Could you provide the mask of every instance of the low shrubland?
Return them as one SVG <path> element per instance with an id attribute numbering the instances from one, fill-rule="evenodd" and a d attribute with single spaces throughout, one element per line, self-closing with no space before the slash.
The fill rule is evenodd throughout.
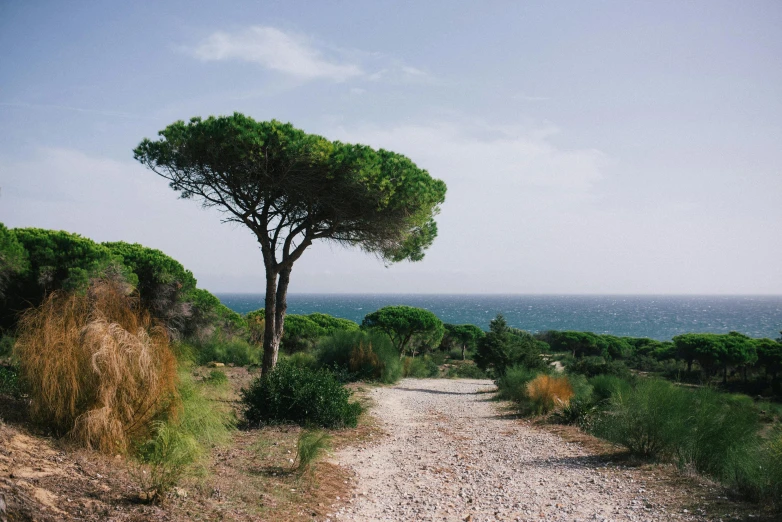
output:
<path id="1" fill-rule="evenodd" d="M 428 378 L 437 377 L 439 374 L 439 368 L 435 361 L 428 355 L 416 357 L 405 357 L 402 362 L 403 368 L 402 374 L 404 377 L 417 378 Z"/>
<path id="2" fill-rule="evenodd" d="M 456 363 L 452 362 L 452 366 L 447 370 L 446 377 L 451 378 L 485 379 L 487 378 L 486 373 L 474 364 L 469 361 L 465 361 L 462 363 Z"/>
<path id="3" fill-rule="evenodd" d="M 351 392 L 344 387 L 330 371 L 324 369 L 314 370 L 304 367 L 297 367 L 283 360 L 268 374 L 253 381 L 249 387 L 242 391 L 242 400 L 244 407 L 244 416 L 248 424 L 252 426 L 285 423 L 293 423 L 305 426 L 315 426 L 329 428 L 355 427 L 362 409 L 359 403 L 350 401 Z"/>
<path id="4" fill-rule="evenodd" d="M 212 362 L 218 362 L 226 364 L 231 364 L 239 366 L 245 366 L 259 364 L 261 356 L 261 352 L 260 347 L 238 337 L 224 338 L 219 334 L 214 334 L 208 339 L 203 341 L 193 340 L 190 344 L 195 362 L 203 365 Z"/>
<path id="5" fill-rule="evenodd" d="M 631 388 L 625 388 L 612 394 L 608 407 L 594 424 L 593 432 L 597 435 L 627 447 L 631 453 L 657 460 L 674 462 L 683 467 L 691 467 L 720 481 L 727 486 L 752 498 L 769 498 L 777 502 L 781 501 L 782 485 L 782 454 L 775 449 L 779 444 L 778 431 L 766 438 L 760 436 L 758 422 L 758 412 L 749 399 L 734 396 L 706 388 L 694 390 L 680 387 L 668 382 L 654 379 L 641 379 Z"/>
<path id="6" fill-rule="evenodd" d="M 398 353 L 387 336 L 381 333 L 361 331 L 337 331 L 332 335 L 321 339 L 317 348 L 317 357 L 319 365 L 333 370 L 347 381 L 364 380 L 375 380 L 385 383 L 394 383 L 402 376 L 402 365 Z"/>

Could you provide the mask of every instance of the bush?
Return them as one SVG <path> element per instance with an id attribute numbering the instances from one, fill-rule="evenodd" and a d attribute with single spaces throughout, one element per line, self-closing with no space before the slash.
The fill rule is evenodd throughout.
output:
<path id="1" fill-rule="evenodd" d="M 260 363 L 261 349 L 257 346 L 253 345 L 242 339 L 236 338 L 225 340 L 221 339 L 221 335 L 213 335 L 212 338 L 204 342 L 195 342 L 193 345 L 195 352 L 197 362 L 202 365 L 211 362 L 220 362 L 226 364 L 233 364 L 239 366 L 246 366 Z"/>
<path id="2" fill-rule="evenodd" d="M 339 331 L 332 335 L 321 339 L 317 349 L 319 363 L 323 366 L 334 370 L 344 376 L 344 381 L 352 381 L 366 379 L 377 379 L 385 383 L 392 383 L 398 381 L 402 374 L 402 365 L 397 352 L 386 335 L 378 333 L 359 331 Z"/>
<path id="3" fill-rule="evenodd" d="M 458 364 L 453 366 L 448 370 L 447 377 L 452 378 L 486 379 L 487 377 L 486 373 L 475 365 L 473 364 Z"/>
<path id="4" fill-rule="evenodd" d="M 532 408 L 536 413 L 541 414 L 547 413 L 555 408 L 567 405 L 574 394 L 571 384 L 566 376 L 554 376 L 541 374 L 526 384 L 526 394 Z"/>
<path id="5" fill-rule="evenodd" d="M 570 424 L 577 425 L 583 429 L 590 429 L 595 415 L 597 414 L 598 410 L 591 397 L 587 396 L 581 396 L 575 395 L 568 403 L 555 413 L 555 417 L 563 424 Z"/>
<path id="6" fill-rule="evenodd" d="M 316 357 L 312 354 L 304 352 L 297 352 L 287 357 L 287 361 L 291 364 L 297 367 L 301 367 L 313 369 L 317 368 L 317 361 Z"/>
<path id="7" fill-rule="evenodd" d="M 437 377 L 439 374 L 439 367 L 428 355 L 416 358 L 405 357 L 403 361 L 403 373 L 404 377 L 419 378 L 426 378 Z"/>
<path id="8" fill-rule="evenodd" d="M 7 357 L 12 355 L 13 349 L 15 342 L 15 338 L 10 335 L 2 335 L 0 338 L 0 357 Z"/>
<path id="9" fill-rule="evenodd" d="M 632 391 L 632 386 L 628 381 L 619 377 L 610 375 L 598 375 L 589 379 L 589 383 L 592 387 L 592 392 L 595 402 L 602 402 L 607 401 L 613 397 L 622 394 L 626 394 Z"/>
<path id="10" fill-rule="evenodd" d="M 355 427 L 362 408 L 358 402 L 349 402 L 351 392 L 342 386 L 330 371 L 324 370 L 314 370 L 296 367 L 284 361 L 278 364 L 272 372 L 253 381 L 248 389 L 242 390 L 242 399 L 244 406 L 244 415 L 248 423 L 254 426 L 290 422 L 306 426 L 310 425 L 328 428 Z"/>
<path id="11" fill-rule="evenodd" d="M 634 454 L 650 458 L 673 458 L 687 437 L 690 408 L 690 398 L 685 390 L 678 388 L 667 382 L 653 379 L 642 379 L 630 393 L 612 395 L 612 408 L 596 422 L 594 429 L 597 435 L 625 446 Z"/>
<path id="12" fill-rule="evenodd" d="M 0 366 L 0 395 L 7 395 L 16 398 L 23 396 L 22 387 L 19 379 L 18 368 L 7 366 Z"/>
<path id="13" fill-rule="evenodd" d="M 526 399 L 526 385 L 541 373 L 539 369 L 530 369 L 524 366 L 518 365 L 507 369 L 504 375 L 496 381 L 498 388 L 498 396 L 503 399 L 511 400 L 520 403 Z"/>
<path id="14" fill-rule="evenodd" d="M 106 281 L 95 281 L 84 295 L 53 293 L 40 306 L 25 313 L 19 324 L 19 335 L 15 349 L 20 362 L 21 375 L 28 386 L 31 399 L 31 411 L 35 418 L 59 434 L 67 433 L 84 446 L 113 453 L 126 451 L 130 442 L 148 434 L 152 421 L 176 407 L 176 361 L 164 329 L 154 324 L 148 314 L 140 308 L 137 300 L 127 296 L 124 286 Z"/>
<path id="15" fill-rule="evenodd" d="M 228 378 L 224 372 L 220 370 L 214 369 L 210 371 L 208 376 L 204 377 L 203 382 L 212 386 L 225 386 L 228 382 Z"/>

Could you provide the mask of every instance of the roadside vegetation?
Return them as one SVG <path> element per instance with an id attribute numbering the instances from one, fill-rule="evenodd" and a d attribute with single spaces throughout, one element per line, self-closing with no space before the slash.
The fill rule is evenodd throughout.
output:
<path id="1" fill-rule="evenodd" d="M 389 306 L 368 314 L 361 324 L 324 314 L 287 315 L 279 346 L 279 364 L 260 377 L 267 314 L 263 308 L 241 316 L 221 304 L 218 298 L 200 288 L 190 271 L 159 250 L 118 242 L 100 244 L 72 233 L 37 229 L 8 229 L 0 225 L 0 300 L 0 395 L 26 407 L 24 420 L 34 430 L 107 455 L 121 455 L 131 464 L 141 500 L 164 504 L 178 486 L 208 474 L 214 455 L 252 433 L 285 430 L 291 454 L 274 456 L 285 461 L 270 476 L 283 481 L 289 472 L 298 481 L 314 476 L 315 463 L 340 439 L 340 430 L 361 430 L 363 405 L 353 393 L 356 381 L 390 385 L 402 378 L 494 378 L 501 397 L 515 402 L 520 412 L 570 424 L 619 445 L 638 458 L 671 463 L 716 479 L 738 496 L 778 505 L 782 504 L 782 414 L 781 397 L 782 343 L 779 339 L 753 339 L 737 333 L 680 335 L 668 342 L 580 332 L 527 332 L 509 326 L 501 314 L 491 321 L 488 332 L 471 325 L 446 324 L 429 311 L 405 306 Z M 245 367 L 240 393 L 232 370 Z"/>
<path id="2" fill-rule="evenodd" d="M 601 335 L 584 332 L 544 332 L 535 335 L 509 328 L 499 315 L 491 324 L 490 330 L 478 345 L 475 357 L 479 367 L 496 379 L 500 397 L 516 402 L 519 412 L 530 415 L 548 415 L 552 421 L 575 425 L 592 434 L 622 446 L 633 456 L 659 462 L 669 462 L 717 480 L 735 495 L 779 507 L 782 503 L 782 419 L 776 354 L 781 340 L 753 339 L 734 332 L 725 335 L 693 334 L 678 336 L 669 342 Z M 761 392 L 753 398 L 736 390 Z"/>

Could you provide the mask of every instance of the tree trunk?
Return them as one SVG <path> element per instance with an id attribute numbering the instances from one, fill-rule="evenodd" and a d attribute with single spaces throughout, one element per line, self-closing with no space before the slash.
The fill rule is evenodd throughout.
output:
<path id="1" fill-rule="evenodd" d="M 278 354 L 280 338 L 276 336 L 277 329 L 275 324 L 276 318 L 277 278 L 277 274 L 267 266 L 266 290 L 265 301 L 265 322 L 263 346 L 263 357 L 261 375 L 266 375 L 276 366 Z"/>
<path id="2" fill-rule="evenodd" d="M 278 357 L 280 343 L 284 332 L 284 320 L 287 308 L 287 291 L 290 279 L 291 268 L 285 268 L 279 271 L 279 281 L 278 274 L 267 269 L 267 274 L 265 304 L 265 322 L 263 356 L 261 375 L 267 375 L 276 365 Z"/>
<path id="3" fill-rule="evenodd" d="M 462 344 L 462 360 L 466 360 L 466 344 Z"/>
<path id="4" fill-rule="evenodd" d="M 726 365 L 723 369 L 723 384 L 727 385 L 727 367 Z"/>
<path id="5" fill-rule="evenodd" d="M 688 360 L 687 363 L 687 371 L 688 373 L 691 372 L 692 366 L 693 361 L 692 360 Z"/>

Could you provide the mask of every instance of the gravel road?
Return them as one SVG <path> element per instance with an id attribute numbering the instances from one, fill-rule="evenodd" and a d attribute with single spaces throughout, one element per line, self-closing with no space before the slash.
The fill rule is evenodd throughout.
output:
<path id="1" fill-rule="evenodd" d="M 490 380 L 405 379 L 395 386 L 375 388 L 369 393 L 375 404 L 372 411 L 387 435 L 377 442 L 345 449 L 335 456 L 339 463 L 352 469 L 357 479 L 356 495 L 333 515 L 337 520 L 371 521 L 413 521 L 554 520 L 558 521 L 599 520 L 702 520 L 693 514 L 669 506 L 645 487 L 649 478 L 639 471 L 609 465 L 577 444 L 567 443 L 559 437 L 505 416 L 491 397 L 495 387 Z"/>

